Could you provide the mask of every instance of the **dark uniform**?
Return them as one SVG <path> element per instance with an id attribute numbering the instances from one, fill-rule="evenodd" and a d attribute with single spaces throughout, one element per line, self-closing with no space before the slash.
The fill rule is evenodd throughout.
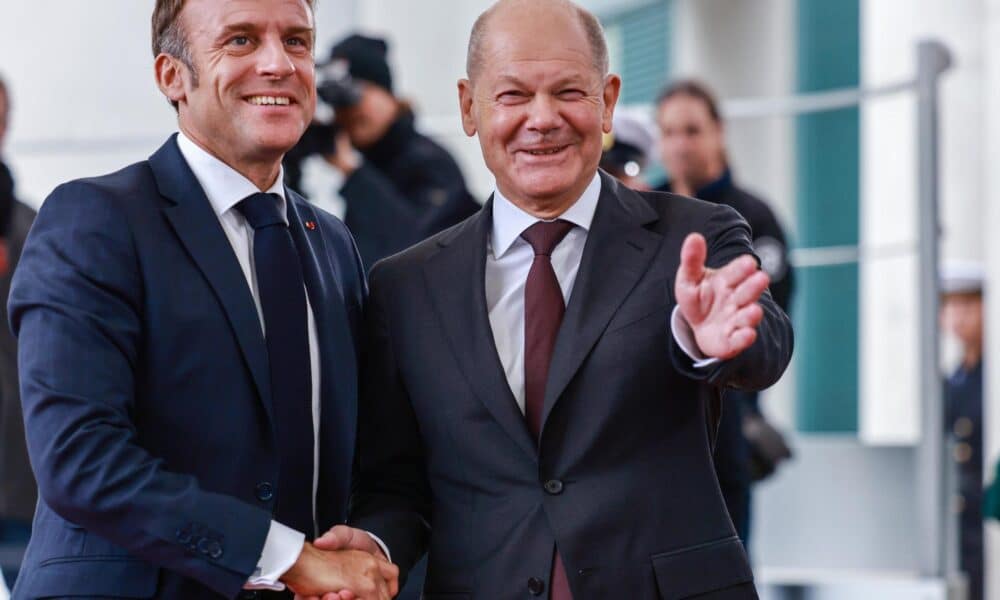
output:
<path id="1" fill-rule="evenodd" d="M 983 388 L 982 359 L 978 364 L 968 370 L 961 366 L 947 379 L 945 387 L 946 422 L 953 442 L 953 453 L 958 481 L 958 496 L 955 500 L 959 523 L 960 567 L 969 580 L 969 600 L 979 600 L 983 598 L 984 553 L 983 544 L 983 438 L 982 433 L 983 411 Z"/>
<path id="2" fill-rule="evenodd" d="M 347 178 L 339 194 L 347 201 L 345 221 L 354 236 L 366 268 L 370 268 L 376 261 L 402 250 L 474 214 L 480 207 L 468 191 L 458 166 L 450 154 L 435 142 L 415 130 L 413 114 L 405 110 L 379 142 L 361 152 L 365 160 L 361 166 Z"/>
<path id="3" fill-rule="evenodd" d="M 788 313 L 793 284 L 793 274 L 788 261 L 788 246 L 785 234 L 776 217 L 766 202 L 734 184 L 731 172 L 727 169 L 717 180 L 697 190 L 694 196 L 699 199 L 733 207 L 748 223 L 752 230 L 754 250 L 761 261 L 761 267 L 771 278 L 770 291 L 777 304 Z M 751 500 L 750 493 L 751 480 L 750 449 L 742 430 L 743 418 L 747 411 L 759 412 L 758 393 L 735 390 L 725 390 L 726 401 L 719 427 L 715 458 L 715 467 L 730 516 L 742 541 L 747 545 L 749 537 Z M 661 191 L 672 191 L 668 181 L 657 189 Z"/>

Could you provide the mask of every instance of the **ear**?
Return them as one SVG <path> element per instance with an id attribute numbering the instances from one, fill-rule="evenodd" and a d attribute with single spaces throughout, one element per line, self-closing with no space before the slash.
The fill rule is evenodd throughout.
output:
<path id="1" fill-rule="evenodd" d="M 604 108 L 602 119 L 602 129 L 604 133 L 610 133 L 612 129 L 613 113 L 620 95 L 621 83 L 621 79 L 618 75 L 610 74 L 605 79 L 603 92 Z"/>
<path id="2" fill-rule="evenodd" d="M 178 59 L 162 52 L 156 58 L 154 64 L 154 72 L 157 85 L 161 91 L 170 101 L 179 103 L 186 100 L 186 92 L 184 82 L 184 74 L 188 69 Z"/>
<path id="3" fill-rule="evenodd" d="M 460 79 L 458 82 L 458 89 L 460 109 L 463 128 L 467 136 L 471 137 L 475 135 L 477 131 L 476 123 L 473 114 L 473 86 L 469 79 Z"/>

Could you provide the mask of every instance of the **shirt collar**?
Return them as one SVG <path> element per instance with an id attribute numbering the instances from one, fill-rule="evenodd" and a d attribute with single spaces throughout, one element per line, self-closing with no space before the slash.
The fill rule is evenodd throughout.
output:
<path id="1" fill-rule="evenodd" d="M 196 144 L 181 131 L 177 137 L 177 143 L 180 151 L 205 193 L 216 215 L 220 216 L 230 210 L 243 199 L 260 191 L 255 184 L 231 167 L 206 151 Z M 276 194 L 281 198 L 281 212 L 287 225 L 287 211 L 282 167 L 274 183 L 266 192 Z"/>
<path id="2" fill-rule="evenodd" d="M 495 258 L 501 258 L 519 238 L 526 229 L 540 220 L 526 212 L 504 197 L 497 188 L 493 196 L 493 220 L 491 244 Z M 595 173 L 594 177 L 579 199 L 557 218 L 570 222 L 586 231 L 590 229 L 597 206 L 602 184 L 599 173 Z"/>

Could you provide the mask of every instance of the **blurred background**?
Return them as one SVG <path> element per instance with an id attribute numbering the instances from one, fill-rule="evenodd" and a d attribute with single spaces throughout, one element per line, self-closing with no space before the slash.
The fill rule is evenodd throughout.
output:
<path id="1" fill-rule="evenodd" d="M 639 178 L 654 187 L 671 177 L 661 160 L 664 131 L 658 120 L 658 94 L 672 81 L 693 76 L 720 98 L 729 171 L 736 182 L 765 201 L 785 231 L 795 283 L 790 311 L 796 328 L 796 356 L 786 377 L 758 401 L 765 420 L 782 434 L 792 456 L 754 485 L 748 546 L 763 596 L 774 598 L 961 598 L 962 556 L 974 526 L 984 533 L 985 597 L 1000 599 L 1000 526 L 987 509 L 969 526 L 968 512 L 983 501 L 962 484 L 970 464 L 989 488 L 1000 452 L 1000 354 L 1000 298 L 989 291 L 1000 278 L 1000 72 L 1000 0 L 581 0 L 604 23 L 614 71 L 623 77 L 622 111 L 645 130 Z M 17 199 L 35 208 L 59 182 L 112 171 L 151 154 L 176 127 L 174 113 L 153 84 L 148 26 L 153 0 L 35 0 L 0 4 L 0 75 L 7 84 L 10 109 L 7 137 L 0 155 L 13 174 Z M 481 204 L 492 190 L 493 178 L 483 165 L 477 141 L 463 135 L 458 115 L 456 81 L 464 75 L 465 47 L 472 22 L 491 2 L 476 0 L 319 0 L 317 60 L 325 60 L 333 44 L 354 31 L 385 39 L 394 95 L 412 105 L 417 130 L 447 149 L 459 165 L 472 197 Z M 944 379 L 968 371 L 968 344 L 937 323 L 938 291 L 981 298 L 984 322 L 979 413 L 958 424 Z M 347 210 L 338 170 L 317 156 L 302 162 L 301 190 L 314 201 L 341 215 Z M 0 490 L 23 486 L 0 473 Z M 923 62 L 918 61 L 918 43 L 930 40 Z M 923 67 L 925 90 L 922 103 L 917 83 Z M 13 542 L 0 561 L 13 562 Z"/>

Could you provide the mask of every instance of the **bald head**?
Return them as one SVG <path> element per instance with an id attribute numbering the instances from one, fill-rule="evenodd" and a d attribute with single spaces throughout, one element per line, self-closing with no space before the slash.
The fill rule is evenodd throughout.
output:
<path id="1" fill-rule="evenodd" d="M 603 30 L 597 18 L 588 11 L 567 0 L 499 0 L 477 18 L 473 26 L 468 46 L 466 67 L 468 79 L 474 81 L 481 70 L 489 41 L 491 31 L 494 27 L 506 25 L 518 27 L 519 23 L 553 23 L 552 19 L 571 19 L 577 24 L 588 41 L 593 59 L 594 68 L 603 76 L 609 72 L 608 50 Z"/>

